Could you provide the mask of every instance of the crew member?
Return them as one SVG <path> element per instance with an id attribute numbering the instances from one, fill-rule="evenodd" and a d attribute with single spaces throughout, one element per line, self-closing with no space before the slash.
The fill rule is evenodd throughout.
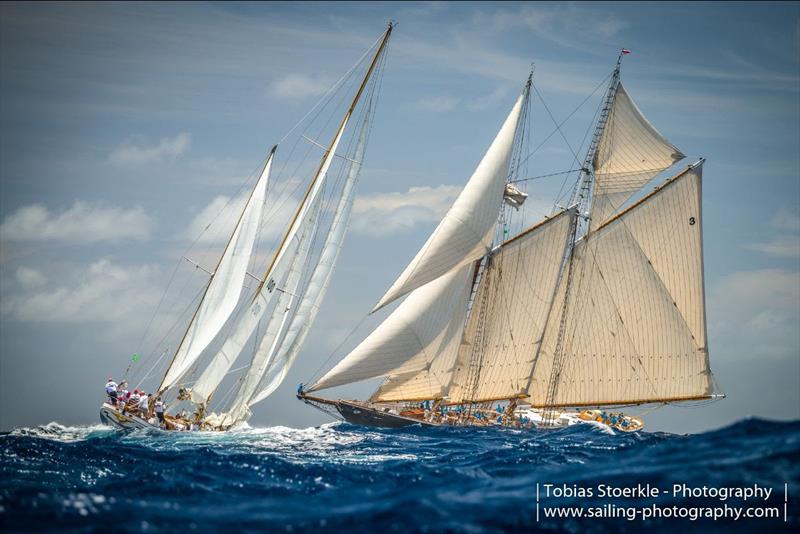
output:
<path id="1" fill-rule="evenodd" d="M 111 404 L 115 406 L 117 403 L 117 385 L 110 376 L 105 386 L 105 390 L 109 398 Z"/>

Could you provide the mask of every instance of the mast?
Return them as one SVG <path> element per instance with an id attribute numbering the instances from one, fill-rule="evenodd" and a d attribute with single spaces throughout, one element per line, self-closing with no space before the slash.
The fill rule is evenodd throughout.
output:
<path id="1" fill-rule="evenodd" d="M 295 212 L 279 245 L 255 292 L 250 306 L 255 306 L 261 292 L 287 248 L 287 244 L 296 234 L 299 219 L 304 215 L 310 198 L 315 190 L 320 177 L 326 175 L 332 157 L 346 127 L 388 42 L 394 27 L 394 22 L 389 22 L 368 68 L 350 105 L 343 117 L 332 139 L 322 157 L 316 172 Z M 207 396 L 205 404 L 209 402 L 221 382 L 217 382 Z M 258 354 L 257 349 L 251 358 L 249 366 L 253 365 Z M 313 198 L 317 198 L 315 192 Z"/>
<path id="2" fill-rule="evenodd" d="M 620 52 L 605 95 L 602 108 L 588 149 L 574 190 L 568 206 L 578 205 L 578 212 L 579 218 L 588 219 L 590 215 L 591 201 L 591 192 L 594 181 L 594 160 L 612 108 L 620 78 L 621 61 L 624 54 Z M 581 226 L 579 223 L 576 227 L 576 234 Z"/>
<path id="3" fill-rule="evenodd" d="M 256 290 L 255 294 L 257 296 L 267 281 L 276 262 L 302 210 L 302 209 L 321 173 L 328 155 L 339 138 L 355 108 L 379 59 L 386 45 L 393 30 L 394 26 L 394 22 L 389 22 L 386 30 L 367 71 L 356 93 L 348 110 L 342 119 L 336 132 L 324 153 L 318 168 L 313 179 L 309 185 L 305 193 L 303 198 L 294 214 L 281 242 L 260 283 Z"/>
<path id="4" fill-rule="evenodd" d="M 247 199 L 238 218 L 233 230 L 219 258 L 203 291 L 201 298 L 173 355 L 168 365 L 156 391 L 157 391 L 159 396 L 165 390 L 164 383 L 170 370 L 182 348 L 195 321 L 213 281 L 239 227 L 250 203 L 261 181 L 261 176 L 256 182 Z M 278 146 L 277 144 L 272 147 L 263 169 L 261 175 L 266 171 L 275 155 Z"/>

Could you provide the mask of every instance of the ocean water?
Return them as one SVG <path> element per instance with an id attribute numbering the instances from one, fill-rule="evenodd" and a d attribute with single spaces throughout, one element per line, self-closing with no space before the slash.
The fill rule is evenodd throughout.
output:
<path id="1" fill-rule="evenodd" d="M 0 531 L 173 532 L 210 531 L 291 532 L 310 531 L 353 532 L 479 532 L 547 530 L 577 532 L 739 530 L 800 531 L 800 422 L 773 422 L 748 418 L 724 429 L 688 436 L 654 432 L 616 433 L 587 424 L 551 431 L 501 429 L 416 428 L 378 431 L 338 422 L 301 430 L 281 427 L 247 429 L 226 434 L 187 433 L 183 434 L 120 433 L 103 426 L 66 427 L 53 423 L 40 428 L 20 429 L 0 435 Z M 717 513 L 727 507 L 752 514 L 779 513 L 779 517 L 743 518 L 670 517 L 663 514 Z M 666 491 L 684 483 L 692 492 L 718 488 L 714 495 L 643 495 L 648 485 Z M 771 496 L 719 496 L 719 488 L 771 488 Z M 595 510 L 595 518 L 551 517 L 564 510 Z M 622 516 L 645 508 L 659 517 Z M 640 491 L 634 495 L 605 494 L 612 491 Z"/>

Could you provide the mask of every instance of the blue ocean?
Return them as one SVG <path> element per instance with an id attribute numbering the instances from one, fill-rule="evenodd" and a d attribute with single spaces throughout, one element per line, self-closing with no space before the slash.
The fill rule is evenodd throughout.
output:
<path id="1" fill-rule="evenodd" d="M 800 531 L 800 422 L 773 422 L 748 418 L 723 429 L 692 435 L 645 432 L 626 435 L 586 424 L 552 431 L 502 429 L 415 428 L 379 431 L 336 422 L 308 429 L 250 428 L 225 434 L 195 433 L 120 433 L 103 426 L 65 427 L 54 423 L 40 428 L 19 429 L 0 435 L 0 530 L 8 532 L 39 531 L 76 532 L 230 531 L 253 532 L 517 532 L 538 529 L 573 532 L 628 532 L 680 530 Z M 675 485 L 687 488 L 682 495 L 670 494 Z"/>

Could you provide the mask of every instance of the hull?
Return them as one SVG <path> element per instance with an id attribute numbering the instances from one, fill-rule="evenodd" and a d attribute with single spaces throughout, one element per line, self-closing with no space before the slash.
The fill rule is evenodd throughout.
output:
<path id="1" fill-rule="evenodd" d="M 129 413 L 124 414 L 118 409 L 110 404 L 104 403 L 100 409 L 100 419 L 102 423 L 113 427 L 116 429 L 128 431 L 145 429 L 154 430 L 162 430 L 159 426 L 148 423 L 147 421 L 140 417 Z"/>
<path id="2" fill-rule="evenodd" d="M 402 411 L 388 407 L 354 401 L 340 400 L 332 400 L 311 396 L 302 392 L 297 394 L 297 398 L 331 415 L 339 414 L 345 421 L 356 425 L 383 428 L 401 428 L 417 425 L 429 427 L 450 426 L 505 426 L 519 428 L 533 428 L 543 430 L 563 428 L 578 424 L 589 424 L 610 430 L 614 429 L 626 432 L 634 432 L 642 429 L 645 423 L 639 418 L 617 414 L 621 417 L 615 425 L 595 416 L 604 413 L 599 410 L 586 410 L 580 413 L 560 413 L 556 418 L 545 421 L 540 411 L 529 408 L 516 408 L 512 421 L 502 421 L 493 419 L 497 414 L 492 413 L 492 418 L 471 418 L 465 421 L 452 414 L 442 415 L 439 420 L 434 421 L 423 419 L 423 413 L 415 414 L 413 409 Z M 621 425 L 623 419 L 627 422 Z"/>
<path id="3" fill-rule="evenodd" d="M 437 424 L 413 418 L 406 417 L 359 404 L 341 400 L 336 402 L 336 409 L 348 423 L 364 426 L 388 428 L 401 428 L 413 425 L 432 426 L 441 426 Z"/>

